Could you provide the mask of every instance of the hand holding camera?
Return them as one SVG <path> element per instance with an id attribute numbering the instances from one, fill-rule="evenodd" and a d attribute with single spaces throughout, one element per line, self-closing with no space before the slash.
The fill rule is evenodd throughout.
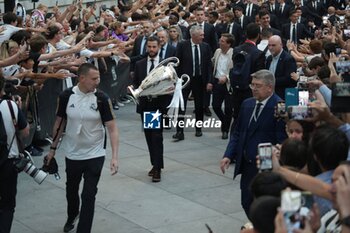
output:
<path id="1" fill-rule="evenodd" d="M 27 173 L 29 175 L 39 184 L 40 184 L 44 181 L 48 174 L 45 172 L 35 167 L 34 163 L 29 153 L 30 152 L 24 151 L 23 154 L 21 154 L 19 158 L 14 161 L 15 168 L 17 171 L 19 173 L 23 171 Z"/>

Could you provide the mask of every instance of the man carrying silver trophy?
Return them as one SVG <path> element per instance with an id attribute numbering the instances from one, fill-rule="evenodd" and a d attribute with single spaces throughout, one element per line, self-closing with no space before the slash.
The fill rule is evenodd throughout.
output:
<path id="1" fill-rule="evenodd" d="M 181 106 L 182 92 L 182 79 L 177 77 L 174 67 L 179 62 L 177 58 L 170 58 L 161 62 L 159 56 L 160 42 L 158 37 L 152 36 L 148 38 L 146 46 L 147 46 L 148 56 L 135 63 L 135 74 L 133 82 L 133 86 L 130 86 L 129 89 L 138 104 L 136 112 L 140 114 L 143 123 L 143 127 L 146 140 L 149 151 L 152 168 L 147 175 L 152 177 L 152 182 L 161 182 L 161 170 L 164 166 L 163 155 L 163 117 L 166 113 L 169 102 L 169 97 L 168 95 L 175 92 L 171 105 L 175 111 Z M 172 60 L 176 61 L 176 64 L 169 62 L 167 66 L 162 66 L 167 62 Z M 190 80 L 187 76 L 186 84 Z"/>

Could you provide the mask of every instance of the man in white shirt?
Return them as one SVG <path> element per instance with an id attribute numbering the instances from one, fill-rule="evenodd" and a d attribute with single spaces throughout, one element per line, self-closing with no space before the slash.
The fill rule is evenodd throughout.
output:
<path id="1" fill-rule="evenodd" d="M 84 233 L 90 233 L 94 214 L 95 201 L 95 197 L 97 193 L 97 187 L 103 166 L 106 154 L 106 127 L 108 130 L 112 153 L 110 165 L 111 175 L 116 174 L 118 169 L 118 158 L 119 136 L 114 114 L 111 108 L 111 102 L 108 96 L 102 92 L 96 89 L 100 81 L 100 76 L 96 67 L 89 63 L 83 63 L 78 70 L 79 81 L 78 85 L 64 91 L 60 94 L 55 123 L 53 129 L 53 142 L 46 157 L 48 165 L 55 154 L 59 141 L 64 129 L 66 129 L 65 136 L 63 143 L 66 154 L 66 172 L 67 176 L 66 189 L 68 219 L 64 227 L 64 232 L 69 232 L 74 228 L 75 222 L 79 217 L 79 223 L 77 228 L 77 232 Z M 79 187 L 82 178 L 84 178 L 84 183 L 81 198 L 81 206 L 80 208 Z"/>
<path id="2" fill-rule="evenodd" d="M 214 111 L 222 123 L 221 132 L 222 130 L 222 139 L 227 139 L 230 125 L 232 118 L 232 95 L 231 88 L 229 80 L 229 71 L 233 66 L 232 57 L 233 51 L 232 46 L 234 43 L 234 36 L 228 33 L 223 33 L 219 41 L 220 48 L 215 51 L 212 61 L 214 67 L 213 72 L 214 79 L 213 80 L 213 100 L 212 105 Z M 221 106 L 224 101 L 225 107 L 223 112 Z"/>

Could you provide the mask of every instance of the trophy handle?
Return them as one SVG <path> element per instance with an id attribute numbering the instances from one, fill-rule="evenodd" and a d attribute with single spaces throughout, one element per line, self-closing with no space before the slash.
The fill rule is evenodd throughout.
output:
<path id="1" fill-rule="evenodd" d="M 184 88 L 189 84 L 190 80 L 190 79 L 189 75 L 185 74 L 181 75 L 180 79 L 184 80 L 182 79 L 185 78 L 185 82 L 186 83 L 182 84 L 182 88 Z"/>
<path id="2" fill-rule="evenodd" d="M 135 91 L 131 86 L 128 86 L 128 90 L 130 91 L 132 98 L 132 99 L 135 104 L 139 104 L 138 97 L 139 99 L 139 93 L 136 89 Z"/>
<path id="3" fill-rule="evenodd" d="M 176 57 L 171 57 L 167 58 L 161 61 L 154 69 L 155 69 L 159 67 L 166 63 L 170 63 L 167 65 L 171 65 L 170 64 L 174 66 L 177 66 L 179 63 L 179 59 Z M 173 62 L 170 61 L 175 61 L 175 63 Z"/>

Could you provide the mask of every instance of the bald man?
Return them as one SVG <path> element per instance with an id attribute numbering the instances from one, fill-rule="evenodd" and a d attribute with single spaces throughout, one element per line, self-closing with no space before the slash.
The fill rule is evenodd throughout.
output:
<path id="1" fill-rule="evenodd" d="M 296 82 L 292 79 L 290 75 L 292 72 L 296 72 L 297 67 L 296 62 L 290 54 L 283 50 L 282 40 L 280 36 L 274 35 L 269 38 L 268 43 L 268 48 L 271 54 L 267 59 L 266 64 L 266 69 L 270 70 L 274 75 L 276 79 L 275 93 L 283 99 L 284 99 L 285 88 L 294 87 L 296 86 Z"/>

